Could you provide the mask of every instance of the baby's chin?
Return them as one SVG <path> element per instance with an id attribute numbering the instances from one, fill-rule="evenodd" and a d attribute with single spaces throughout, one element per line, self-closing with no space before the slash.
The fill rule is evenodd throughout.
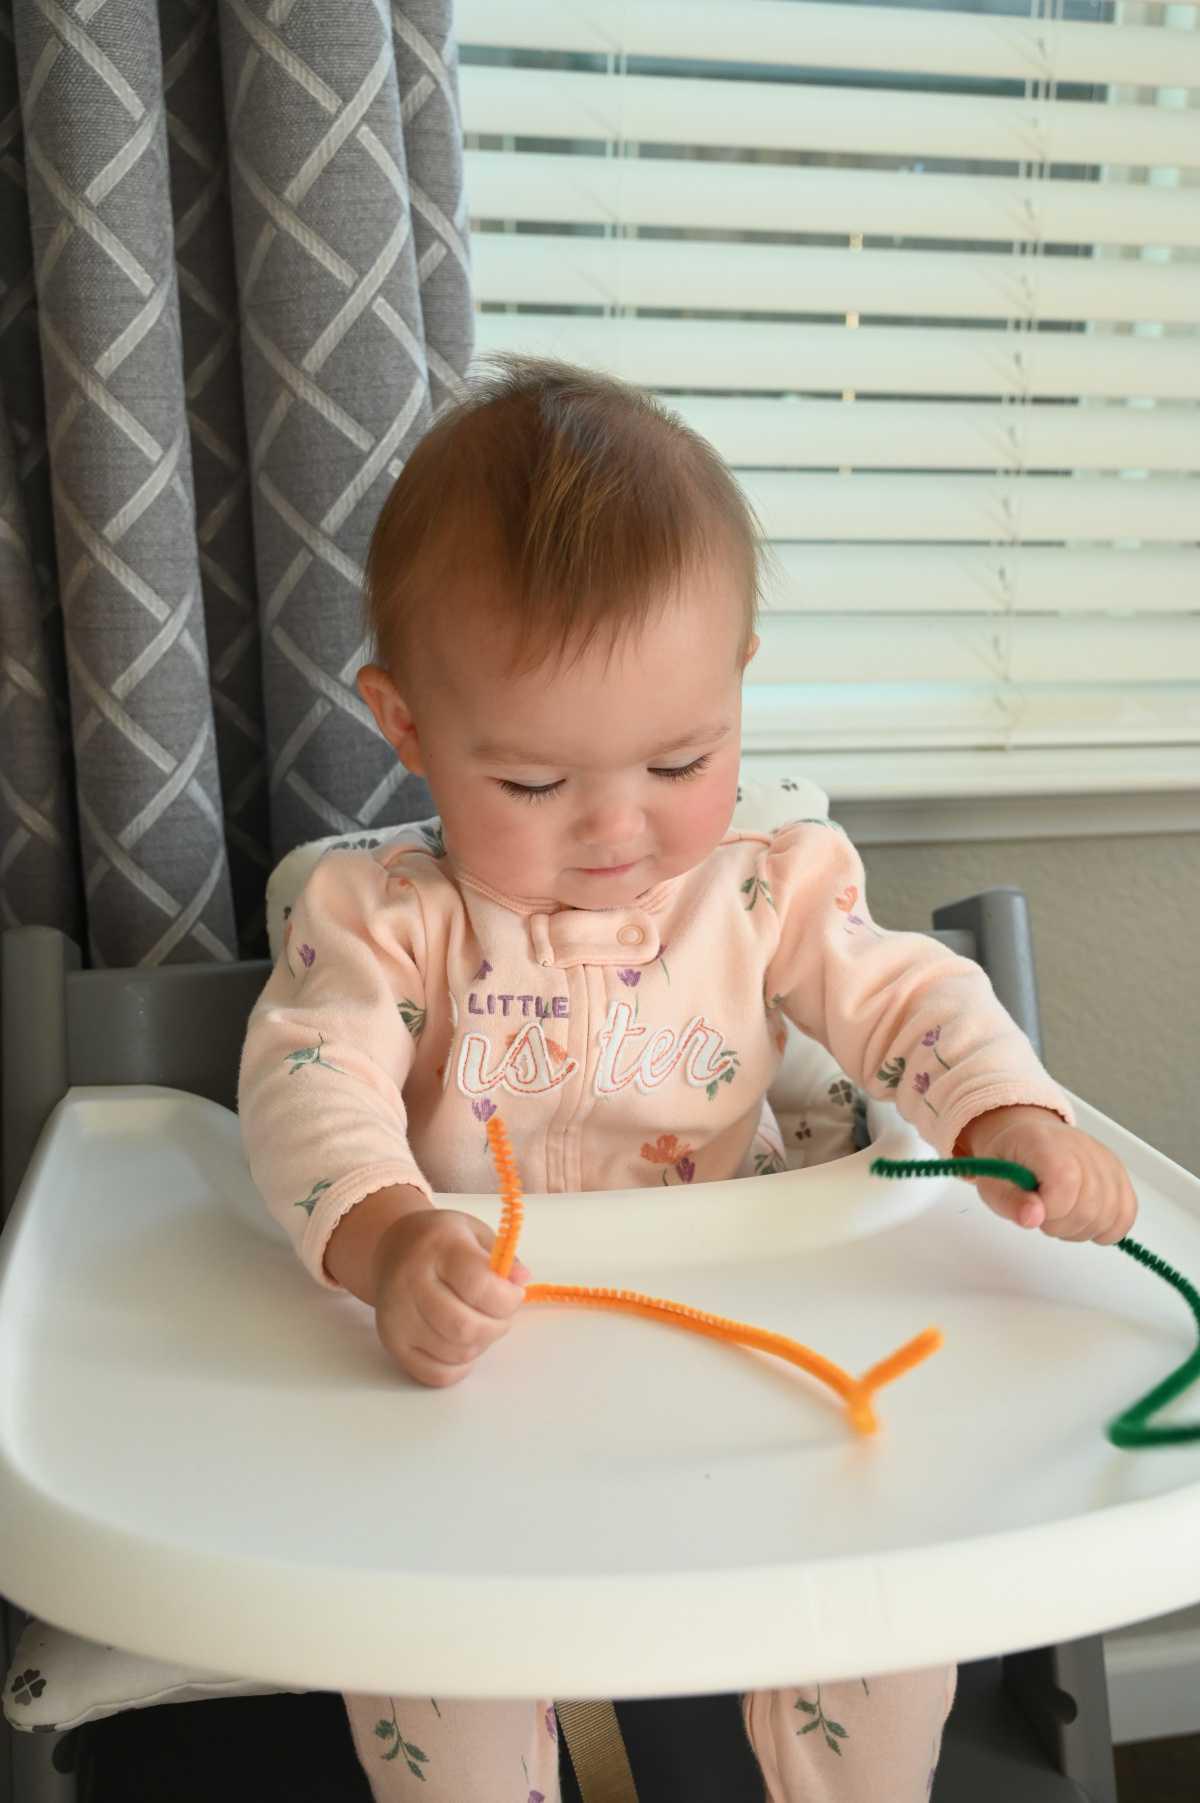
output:
<path id="1" fill-rule="evenodd" d="M 674 867 L 655 859 L 642 859 L 628 870 L 617 870 L 600 874 L 583 870 L 567 870 L 561 874 L 552 891 L 560 905 L 596 909 L 635 906 L 640 898 L 676 872 Z"/>

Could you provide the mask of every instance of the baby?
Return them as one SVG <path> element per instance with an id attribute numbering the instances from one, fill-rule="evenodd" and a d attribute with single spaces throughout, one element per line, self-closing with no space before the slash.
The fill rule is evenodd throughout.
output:
<path id="1" fill-rule="evenodd" d="M 387 499 L 370 548 L 367 603 L 379 661 L 360 671 L 358 689 L 406 769 L 426 775 L 441 818 L 441 840 L 324 857 L 291 915 L 288 944 L 251 1018 L 241 1071 L 241 1119 L 254 1178 L 318 1284 L 344 1287 L 373 1307 L 379 1338 L 412 1380 L 455 1385 L 510 1328 L 530 1273 L 519 1263 L 508 1280 L 489 1270 L 492 1230 L 471 1214 L 432 1204 L 432 1195 L 494 1188 L 483 1123 L 502 1108 L 527 1190 L 551 1192 L 697 1182 L 752 1174 L 755 1137 L 789 1017 L 873 1095 L 892 1101 L 942 1154 L 990 1155 L 1028 1164 L 1042 1180 L 1036 1196 L 984 1181 L 983 1202 L 1017 1225 L 1067 1239 L 1115 1243 L 1132 1225 L 1136 1203 L 1120 1161 L 1072 1124 L 1071 1108 L 976 967 L 922 935 L 884 931 L 870 917 L 859 856 L 837 827 L 801 820 L 768 836 L 730 831 L 738 781 L 742 674 L 757 647 L 758 533 L 737 485 L 711 448 L 643 393 L 563 365 L 511 361 L 427 433 Z M 772 1803 L 925 1803 L 953 1690 L 953 1669 L 746 1695 L 742 1717 Z M 355 1742 L 377 1799 L 408 1797 L 415 1776 L 428 1803 L 553 1803 L 560 1792 L 551 1700 L 498 1703 L 349 1697 Z"/>

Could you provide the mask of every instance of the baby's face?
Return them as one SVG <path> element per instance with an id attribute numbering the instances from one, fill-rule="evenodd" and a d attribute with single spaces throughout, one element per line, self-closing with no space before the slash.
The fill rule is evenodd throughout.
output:
<path id="1" fill-rule="evenodd" d="M 397 735 L 374 702 L 377 717 L 409 768 L 425 773 L 441 815 L 448 852 L 463 869 L 508 896 L 538 897 L 581 908 L 625 907 L 654 885 L 701 863 L 727 830 L 735 802 L 740 750 L 742 612 L 729 572 L 717 568 L 695 573 L 643 631 L 612 649 L 599 642 L 572 664 L 511 677 L 501 643 L 492 656 L 480 636 L 429 646 L 421 693 L 403 697 L 400 711 L 411 711 L 412 733 Z"/>

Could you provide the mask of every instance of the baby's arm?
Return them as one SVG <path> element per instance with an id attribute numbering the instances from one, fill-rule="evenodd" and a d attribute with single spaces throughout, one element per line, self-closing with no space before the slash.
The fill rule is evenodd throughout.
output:
<path id="1" fill-rule="evenodd" d="M 779 832 L 762 861 L 762 874 L 776 907 L 779 942 L 767 970 L 767 992 L 801 1028 L 827 1046 L 842 1066 L 875 1097 L 894 1101 L 901 1112 L 942 1155 L 1003 1156 L 1034 1169 L 1042 1184 L 1036 1202 L 1008 1185 L 985 1181 L 979 1185 L 984 1201 L 1008 1219 L 1066 1238 L 1118 1239 L 1131 1223 L 1136 1206 L 1124 1168 L 1105 1148 L 1076 1128 L 1070 1103 L 1042 1066 L 1026 1036 L 1002 1007 L 981 967 L 922 934 L 885 932 L 870 918 L 861 859 L 843 833 L 831 827 L 807 824 Z"/>
<path id="2" fill-rule="evenodd" d="M 321 860 L 290 915 L 282 954 L 250 1017 L 239 1076 L 239 1112 L 250 1171 L 271 1212 L 288 1232 L 302 1261 L 318 1283 L 336 1287 L 323 1262 L 328 1240 L 342 1217 L 366 1196 L 392 1186 L 409 1186 L 429 1205 L 430 1190 L 409 1149 L 402 1087 L 414 1061 L 414 1039 L 399 1005 L 403 1000 L 410 1019 L 425 1006 L 423 920 L 413 889 L 396 890 L 386 869 L 367 855 L 333 853 Z"/>
<path id="3" fill-rule="evenodd" d="M 379 1337 L 410 1375 L 433 1385 L 458 1381 L 481 1350 L 502 1334 L 522 1294 L 518 1282 L 501 1281 L 487 1268 L 492 1231 L 471 1216 L 436 1207 L 408 1146 L 402 1087 L 414 1062 L 414 1030 L 425 1018 L 425 937 L 421 904 L 413 886 L 368 857 L 344 855 L 322 860 L 291 915 L 283 954 L 251 1017 L 242 1060 L 239 1103 L 247 1154 L 255 1181 L 315 1280 L 330 1287 L 343 1286 L 375 1308 Z"/>

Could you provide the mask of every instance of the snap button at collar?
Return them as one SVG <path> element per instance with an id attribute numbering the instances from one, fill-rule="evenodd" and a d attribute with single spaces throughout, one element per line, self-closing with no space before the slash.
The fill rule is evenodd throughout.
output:
<path id="1" fill-rule="evenodd" d="M 654 917 L 638 909 L 614 916 L 604 911 L 562 909 L 550 914 L 537 912 L 529 917 L 530 950 L 540 966 L 566 968 L 582 965 L 637 966 L 651 962 L 658 955 L 660 940 Z"/>

